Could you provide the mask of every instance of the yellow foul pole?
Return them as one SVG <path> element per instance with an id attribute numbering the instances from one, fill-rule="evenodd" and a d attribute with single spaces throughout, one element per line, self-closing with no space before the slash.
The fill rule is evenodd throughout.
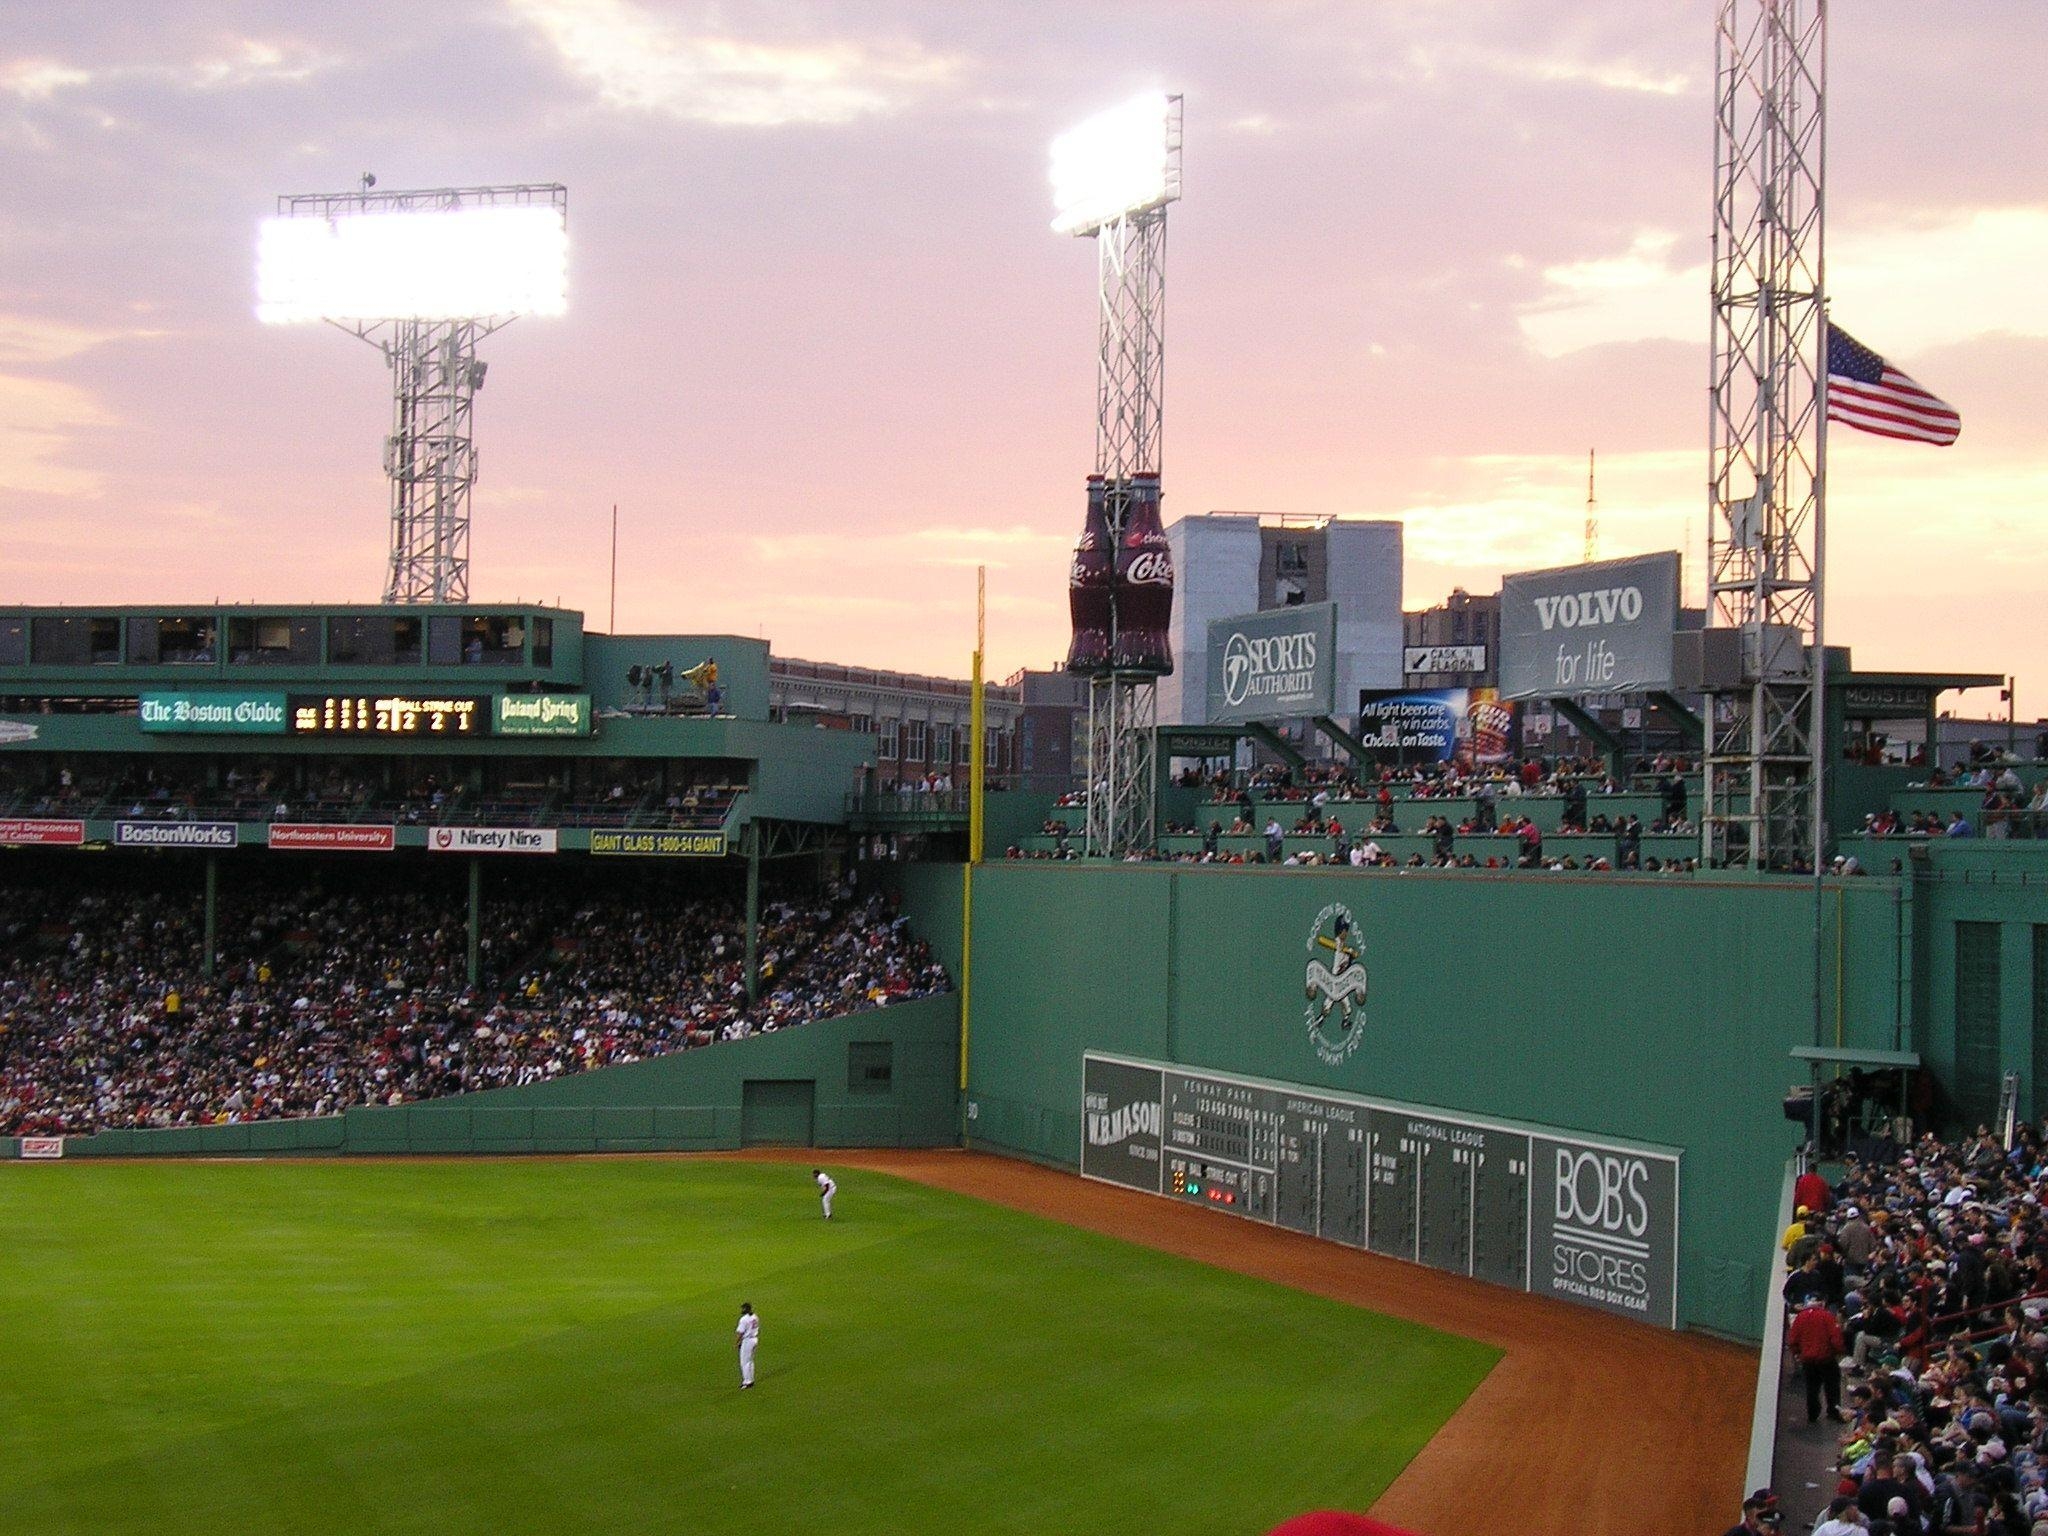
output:
<path id="1" fill-rule="evenodd" d="M 969 825 L 967 859 L 963 867 L 959 1087 L 963 1094 L 967 1090 L 972 988 L 972 891 L 974 868 L 984 857 L 984 788 L 986 776 L 986 746 L 983 658 L 985 643 L 986 567 L 977 567 L 976 637 L 971 670 L 969 766 Z"/>

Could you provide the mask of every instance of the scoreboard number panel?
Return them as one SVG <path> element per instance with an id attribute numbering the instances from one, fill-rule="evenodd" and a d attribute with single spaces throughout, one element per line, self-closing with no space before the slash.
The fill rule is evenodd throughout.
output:
<path id="1" fill-rule="evenodd" d="M 1130 1059 L 1085 1053 L 1083 1175 L 1501 1285 L 1546 1294 L 1666 1327 L 1677 1327 L 1677 1217 L 1679 1157 L 1664 1149 L 1579 1139 L 1569 1133 L 1487 1122 L 1408 1106 Z"/>
<path id="2" fill-rule="evenodd" d="M 410 738 L 481 737 L 490 734 L 490 698 L 480 695 L 330 694 L 293 694 L 288 697 L 287 728 L 293 735 Z"/>

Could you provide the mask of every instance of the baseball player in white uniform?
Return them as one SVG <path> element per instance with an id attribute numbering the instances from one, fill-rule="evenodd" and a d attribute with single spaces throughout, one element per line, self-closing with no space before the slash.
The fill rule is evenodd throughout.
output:
<path id="1" fill-rule="evenodd" d="M 820 1192 L 824 1219 L 831 1220 L 833 1200 L 837 1187 L 836 1182 L 821 1170 L 813 1168 L 814 1180 Z"/>
<path id="2" fill-rule="evenodd" d="M 755 1356 L 759 1333 L 759 1320 L 749 1303 L 742 1303 L 736 1331 L 736 1340 L 742 1389 L 750 1388 L 754 1384 Z"/>

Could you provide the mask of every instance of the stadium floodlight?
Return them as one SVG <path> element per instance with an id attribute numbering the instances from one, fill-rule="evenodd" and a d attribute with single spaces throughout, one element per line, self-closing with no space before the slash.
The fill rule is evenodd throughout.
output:
<path id="1" fill-rule="evenodd" d="M 470 493 L 478 474 L 471 425 L 474 398 L 486 375 L 475 344 L 520 315 L 556 316 L 566 311 L 567 240 L 565 187 L 555 183 L 378 192 L 367 172 L 357 192 L 281 196 L 276 216 L 262 222 L 257 253 L 258 318 L 273 325 L 325 320 L 378 347 L 394 377 L 394 426 L 383 447 L 391 489 L 392 539 L 386 602 L 460 602 L 468 599 Z"/>
<path id="2" fill-rule="evenodd" d="M 562 209 L 539 205 L 354 214 L 330 219 L 279 216 L 262 221 L 258 255 L 258 318 L 266 323 L 284 324 L 328 320 L 445 319 L 512 314 L 557 316 L 566 310 L 567 232 Z"/>
<path id="3" fill-rule="evenodd" d="M 1056 214 L 1051 226 L 1057 233 L 1087 235 L 1120 217 L 1159 207 L 1180 197 L 1180 97 L 1154 91 L 1096 115 L 1056 139 L 1051 146 L 1050 177 Z"/>

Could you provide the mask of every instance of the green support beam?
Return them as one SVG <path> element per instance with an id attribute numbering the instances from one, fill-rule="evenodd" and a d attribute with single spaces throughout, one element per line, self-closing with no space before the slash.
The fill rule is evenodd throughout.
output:
<path id="1" fill-rule="evenodd" d="M 1617 778 L 1622 775 L 1625 750 L 1622 743 L 1612 735 L 1593 717 L 1568 698 L 1553 698 L 1547 702 L 1575 727 L 1581 735 L 1595 744 L 1606 756 L 1609 773 Z"/>
<path id="2" fill-rule="evenodd" d="M 747 863 L 745 907 L 745 931 L 744 958 L 746 998 L 750 1008 L 758 999 L 758 930 L 761 856 L 758 823 L 749 822 L 743 834 Z"/>
<path id="3" fill-rule="evenodd" d="M 203 975 L 210 981 L 215 975 L 217 966 L 218 894 L 218 860 L 216 855 L 209 853 L 205 859 L 204 872 L 203 935 Z"/>
<path id="4" fill-rule="evenodd" d="M 1298 769 L 1306 767 L 1306 757 L 1269 726 L 1261 723 L 1253 722 L 1244 727 L 1245 734 L 1265 746 L 1293 768 Z"/>
<path id="5" fill-rule="evenodd" d="M 1331 718 L 1325 716 L 1314 718 L 1313 723 L 1325 736 L 1339 747 L 1353 762 L 1362 766 L 1370 765 L 1371 759 L 1367 749 L 1352 735 L 1346 731 Z"/>
<path id="6" fill-rule="evenodd" d="M 480 982 L 481 902 L 481 859 L 473 856 L 469 862 L 468 881 L 468 917 L 466 955 L 466 972 L 469 986 L 474 989 Z"/>
<path id="7" fill-rule="evenodd" d="M 1682 733 L 1693 745 L 1702 745 L 1704 740 L 1704 722 L 1670 693 L 1658 691 L 1648 694 L 1648 699 L 1677 723 Z"/>

